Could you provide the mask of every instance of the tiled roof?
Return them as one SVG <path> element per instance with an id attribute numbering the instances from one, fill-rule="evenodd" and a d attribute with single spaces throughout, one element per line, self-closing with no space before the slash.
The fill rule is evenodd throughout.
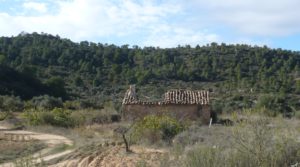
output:
<path id="1" fill-rule="evenodd" d="M 209 92 L 207 91 L 200 91 L 182 90 L 169 90 L 171 91 L 167 91 L 164 95 L 164 102 L 172 104 L 209 104 Z"/>
<path id="2" fill-rule="evenodd" d="M 173 90 L 167 91 L 164 95 L 164 101 L 158 101 L 154 102 L 150 101 L 139 101 L 135 94 L 135 90 L 129 89 L 126 93 L 122 104 L 126 105 L 129 104 L 145 104 L 156 105 L 175 104 L 195 104 L 204 105 L 209 104 L 209 92 L 207 91 L 200 91 L 182 90 Z"/>

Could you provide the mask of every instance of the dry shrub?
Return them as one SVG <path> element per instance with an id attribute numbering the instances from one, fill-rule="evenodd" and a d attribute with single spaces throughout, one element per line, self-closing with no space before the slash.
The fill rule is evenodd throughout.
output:
<path id="1" fill-rule="evenodd" d="M 185 159 L 183 162 L 184 166 L 193 167 L 203 166 L 210 167 L 210 166 L 217 167 L 232 166 L 255 167 L 287 167 L 300 162 L 300 145 L 293 136 L 289 136 L 284 134 L 273 126 L 268 118 L 264 117 L 257 117 L 254 119 L 248 119 L 235 125 L 232 131 L 231 147 L 223 147 L 217 146 L 211 147 L 202 145 L 192 149 L 186 153 Z"/>
<path id="2" fill-rule="evenodd" d="M 198 145 L 198 147 L 192 150 L 187 153 L 184 161 L 182 165 L 186 166 L 187 167 L 210 167 L 221 167 L 226 166 L 224 162 L 226 162 L 226 156 L 222 155 L 222 150 L 218 148 L 204 147 L 199 147 Z"/>

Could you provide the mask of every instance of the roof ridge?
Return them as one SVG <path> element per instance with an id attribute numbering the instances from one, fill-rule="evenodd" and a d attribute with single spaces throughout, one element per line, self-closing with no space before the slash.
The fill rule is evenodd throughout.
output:
<path id="1" fill-rule="evenodd" d="M 160 105 L 167 104 L 198 104 L 200 105 L 209 104 L 209 91 L 205 90 L 194 90 L 182 89 L 178 89 L 168 90 L 168 91 L 164 93 L 164 97 L 163 101 L 142 101 L 137 98 L 135 92 L 135 88 L 130 87 L 126 92 L 125 96 L 123 100 L 123 104 L 156 104 Z"/>

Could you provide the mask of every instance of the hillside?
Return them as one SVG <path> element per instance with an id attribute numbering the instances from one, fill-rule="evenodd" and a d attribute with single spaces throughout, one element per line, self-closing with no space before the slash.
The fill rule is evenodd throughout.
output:
<path id="1" fill-rule="evenodd" d="M 16 73 L 1 75 L 0 94 L 13 94 L 27 99 L 40 94 L 48 94 L 70 100 L 86 100 L 92 103 L 102 103 L 108 100 L 119 103 L 128 84 L 137 84 L 138 91 L 141 98 L 149 96 L 153 99 L 161 98 L 162 92 L 171 88 L 210 89 L 216 98 L 223 96 L 235 98 L 239 101 L 252 101 L 249 105 L 261 94 L 267 94 L 274 93 L 283 96 L 295 97 L 300 91 L 300 80 L 296 80 L 300 74 L 300 53 L 293 51 L 246 45 L 231 45 L 212 43 L 205 46 L 179 46 L 175 48 L 161 48 L 147 47 L 141 48 L 137 46 L 128 47 L 128 45 L 118 46 L 84 41 L 77 43 L 53 35 L 32 33 L 34 34 L 21 34 L 15 37 L 0 37 L 0 64 L 7 66 Z M 28 81 L 19 77 L 19 73 L 28 74 L 37 79 Z M 46 92 L 42 85 L 47 85 L 51 88 Z M 13 76 L 20 79 L 12 79 L 6 76 Z M 17 86 L 13 86 L 15 82 L 20 84 Z M 0 68 L 2 74 L 5 69 Z M 25 88 L 26 92 L 19 88 Z"/>
<path id="2" fill-rule="evenodd" d="M 20 96 L 23 98 L 29 98 L 33 96 L 37 96 L 43 93 L 49 93 L 47 90 L 46 86 L 44 85 L 38 80 L 29 75 L 19 72 L 11 68 L 3 66 L 0 66 L 0 72 L 1 70 L 0 76 L 1 80 L 0 81 L 0 94 L 9 94 L 7 95 L 14 94 Z"/>

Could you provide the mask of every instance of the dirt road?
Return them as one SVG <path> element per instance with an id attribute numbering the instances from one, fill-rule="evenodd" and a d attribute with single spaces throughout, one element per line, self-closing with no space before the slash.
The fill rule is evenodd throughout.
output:
<path id="1" fill-rule="evenodd" d="M 45 143 L 48 147 L 34 154 L 33 157 L 37 159 L 35 160 L 37 163 L 42 161 L 46 162 L 60 157 L 68 154 L 72 152 L 74 150 L 66 150 L 61 152 L 48 155 L 56 146 L 63 144 L 70 146 L 74 145 L 73 144 L 73 141 L 63 136 L 56 135 L 44 133 L 38 133 L 29 131 L 21 130 L 10 130 L 5 127 L 1 126 L 0 127 L 0 132 L 1 134 L 18 135 L 25 135 L 29 137 L 30 139 L 35 140 L 39 140 Z M 0 167 L 12 167 L 15 165 L 11 162 L 7 162 L 9 163 L 0 164 Z"/>

